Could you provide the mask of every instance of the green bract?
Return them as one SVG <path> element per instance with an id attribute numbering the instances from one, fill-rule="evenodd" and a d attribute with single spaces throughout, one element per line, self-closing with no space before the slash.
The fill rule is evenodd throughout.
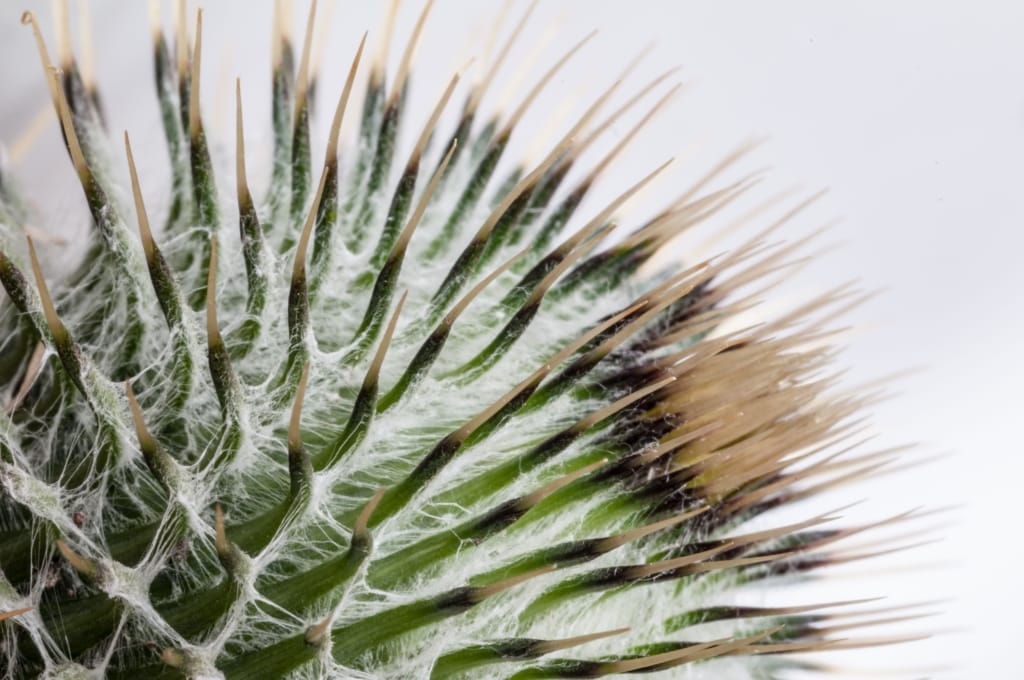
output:
<path id="1" fill-rule="evenodd" d="M 752 182 L 714 186 L 721 166 L 645 222 L 633 224 L 619 209 L 666 166 L 595 198 L 598 176 L 676 89 L 664 77 L 635 86 L 626 78 L 597 96 L 537 164 L 499 164 L 520 117 L 583 43 L 568 49 L 509 114 L 486 115 L 479 104 L 523 23 L 516 25 L 473 87 L 451 79 L 426 120 L 410 120 L 406 102 L 413 50 L 430 10 L 427 3 L 389 83 L 385 50 L 372 59 L 357 45 L 347 83 L 314 82 L 308 62 L 315 6 L 297 68 L 286 33 L 275 37 L 272 155 L 246 151 L 239 88 L 235 169 L 217 167 L 200 105 L 201 13 L 191 43 L 181 20 L 174 50 L 155 27 L 155 79 L 174 180 L 167 215 L 148 214 L 143 195 L 163 190 L 136 170 L 127 134 L 124 139 L 131 187 L 113 186 L 118 147 L 111 147 L 95 83 L 81 73 L 64 43 L 54 70 L 31 13 L 54 105 L 95 226 L 79 270 L 60 280 L 21 236 L 30 220 L 6 173 L 0 174 L 0 278 L 8 298 L 0 303 L 0 483 L 0 662 L 5 677 L 205 677 L 566 678 L 663 671 L 665 676 L 769 678 L 809 663 L 796 653 L 854 646 L 834 619 L 861 611 L 849 603 L 769 608 L 741 604 L 744 594 L 864 554 L 836 551 L 835 542 L 865 528 L 837 529 L 826 515 L 773 524 L 771 511 L 874 473 L 890 455 L 847 451 L 863 399 L 833 391 L 827 325 L 851 293 L 832 291 L 771 322 L 727 332 L 721 328 L 765 294 L 804 245 L 770 245 L 770 234 L 807 203 L 800 203 L 730 254 L 684 267 L 653 267 L 652 258 L 679 232 L 700 223 L 740 197 Z M 324 159 L 310 144 L 309 102 L 314 83 L 319 94 L 340 93 Z M 627 112 L 647 112 L 604 156 L 581 165 L 583 153 Z M 272 162 L 270 190 L 263 197 L 250 193 L 246 164 Z M 343 116 L 360 131 L 354 146 L 338 144 Z M 411 147 L 396 143 L 402 125 L 413 130 Z M 441 122 L 463 99 L 454 130 Z"/>

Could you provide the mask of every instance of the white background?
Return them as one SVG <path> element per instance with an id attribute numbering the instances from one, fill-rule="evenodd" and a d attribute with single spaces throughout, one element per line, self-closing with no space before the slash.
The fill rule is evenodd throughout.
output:
<path id="1" fill-rule="evenodd" d="M 824 241 L 843 243 L 802 275 L 798 290 L 809 293 L 852 278 L 882 293 L 851 315 L 850 349 L 842 357 L 852 384 L 912 367 L 921 370 L 896 382 L 898 395 L 873 409 L 881 445 L 920 441 L 922 454 L 949 453 L 937 462 L 860 490 L 872 517 L 918 506 L 960 506 L 942 516 L 941 542 L 916 554 L 911 572 L 883 575 L 870 568 L 834 585 L 834 599 L 885 592 L 881 578 L 894 580 L 893 602 L 940 599 L 943 615 L 918 625 L 944 634 L 898 651 L 861 654 L 856 663 L 889 658 L 901 671 L 883 677 L 1019 678 L 1020 612 L 1024 606 L 1020 572 L 1024 448 L 1021 444 L 1024 294 L 1024 2 L 845 2 L 785 1 L 705 2 L 576 0 L 544 3 L 527 32 L 528 44 L 560 20 L 558 33 L 541 57 L 545 62 L 594 27 L 602 29 L 583 57 L 560 77 L 519 134 L 523 144 L 557 114 L 559 100 L 579 105 L 616 77 L 624 63 L 652 40 L 656 46 L 634 75 L 638 83 L 677 63 L 689 89 L 617 166 L 612 177 L 636 178 L 669 156 L 680 155 L 677 177 L 690 179 L 741 140 L 764 134 L 770 139 L 751 156 L 747 170 L 772 165 L 766 186 L 831 189 L 791 237 L 835 217 L 843 218 Z M 142 159 L 143 175 L 158 176 L 164 166 L 149 74 L 151 67 L 145 3 L 94 1 L 97 61 L 114 130 L 125 128 L 156 151 Z M 260 3 L 209 2 L 203 94 L 212 127 L 231 116 L 231 74 L 241 73 L 253 138 L 266 128 L 266 106 L 260 95 L 267 73 L 270 11 Z M 421 111 L 436 96 L 448 74 L 486 40 L 497 3 L 439 0 L 417 61 L 415 98 Z M 4 2 L 0 14 L 1 140 L 9 146 L 47 100 L 30 33 L 17 23 L 22 4 Z M 75 238 L 85 226 L 67 215 L 82 213 L 67 170 L 51 170 L 59 138 L 53 125 L 17 166 L 28 192 L 46 209 L 40 226 Z M 332 21 L 320 103 L 333 103 L 359 34 L 378 30 L 380 6 L 339 2 Z M 406 36 L 419 2 L 408 2 L 396 35 Z M 49 3 L 24 3 L 46 17 Z M 513 18 L 526 7 L 514 3 Z"/>

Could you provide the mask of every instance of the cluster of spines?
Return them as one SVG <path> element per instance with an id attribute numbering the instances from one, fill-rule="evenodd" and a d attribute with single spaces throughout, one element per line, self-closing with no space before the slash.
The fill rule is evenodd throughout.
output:
<path id="1" fill-rule="evenodd" d="M 450 380 L 469 389 L 509 352 L 547 300 L 602 299 L 681 230 L 707 220 L 750 188 L 750 179 L 701 195 L 705 185 L 741 155 L 734 156 L 627 238 L 600 248 L 620 207 L 666 167 L 654 170 L 554 248 L 548 249 L 604 169 L 676 89 L 663 96 L 635 128 L 552 208 L 561 184 L 586 146 L 670 75 L 660 76 L 590 132 L 586 129 L 620 84 L 608 88 L 533 169 L 515 169 L 416 321 L 427 336 L 396 383 L 381 395 L 378 382 L 407 296 L 388 314 L 414 232 L 438 190 L 459 195 L 449 216 L 417 256 L 433 262 L 446 255 L 482 200 L 518 120 L 554 74 L 589 38 L 574 46 L 544 76 L 502 126 L 496 116 L 472 138 L 480 101 L 513 40 L 469 95 L 456 129 L 416 202 L 413 198 L 428 142 L 459 80 L 449 81 L 402 171 L 386 214 L 376 214 L 389 181 L 413 49 L 430 10 L 429 1 L 412 32 L 393 87 L 386 89 L 381 58 L 372 66 L 360 127 L 360 144 L 347 189 L 340 183 L 338 138 L 366 38 L 358 48 L 331 127 L 324 168 L 314 185 L 309 133 L 310 53 L 316 7 L 310 13 L 297 78 L 288 35 L 275 39 L 273 180 L 263 220 L 246 181 L 240 85 L 237 90 L 237 200 L 247 291 L 244 321 L 223 337 L 217 311 L 218 229 L 222 214 L 198 99 L 201 52 L 201 12 L 190 49 L 181 2 L 175 65 L 161 31 L 155 31 L 156 79 L 174 177 L 166 234 L 188 230 L 189 247 L 165 258 L 152 233 L 127 135 L 125 141 L 143 260 L 108 197 L 100 141 L 103 119 L 95 84 L 83 82 L 63 34 L 60 70 L 51 66 L 40 32 L 29 14 L 67 146 L 100 237 L 60 304 L 83 310 L 109 294 L 129 310 L 123 345 L 108 369 L 93 364 L 83 348 L 100 338 L 98 328 L 76 340 L 51 299 L 31 239 L 28 247 L 35 286 L 9 256 L 0 253 L 0 281 L 29 325 L 18 362 L 3 379 L 15 386 L 3 442 L 6 488 L 32 464 L 6 441 L 48 355 L 57 356 L 58 402 L 84 398 L 98 433 L 87 460 L 62 459 L 42 482 L 58 500 L 69 492 L 102 497 L 136 448 L 163 497 L 142 485 L 160 518 L 103 535 L 106 557 L 69 517 L 38 516 L 46 538 L 88 585 L 89 594 L 30 613 L 21 607 L 2 616 L 32 616 L 52 637 L 23 636 L 17 647 L 25 666 L 84 655 L 132 620 L 166 639 L 203 640 L 219 627 L 229 632 L 218 667 L 229 677 L 250 677 L 255 669 L 295 670 L 328 654 L 341 664 L 359 666 L 400 636 L 462 613 L 528 580 L 548 578 L 551 585 L 521 608 L 522 621 L 535 621 L 590 594 L 728 575 L 734 585 L 860 557 L 821 550 L 852 532 L 821 529 L 830 516 L 759 532 L 731 535 L 746 519 L 875 472 L 893 459 L 890 453 L 840 458 L 821 455 L 856 431 L 848 422 L 867 400 L 851 396 L 804 408 L 831 387 L 826 352 L 798 349 L 825 337 L 831 316 L 809 322 L 816 310 L 839 307 L 849 291 L 834 291 L 770 324 L 722 336 L 704 336 L 766 292 L 726 305 L 728 295 L 785 268 L 800 245 L 770 249 L 764 240 L 804 203 L 732 254 L 674 274 L 568 340 L 536 370 L 430 448 L 387 486 L 313 529 L 344 549 L 312 566 L 268 579 L 252 570 L 311 513 L 315 477 L 333 472 L 358 451 L 375 417 L 404 403 L 438 358 L 459 315 L 506 272 L 519 277 L 497 307 L 511 312 L 482 350 L 451 372 Z M 808 609 L 699 608 L 665 621 L 664 636 L 707 621 L 764 619 L 747 634 L 708 641 L 658 640 L 593 660 L 558 659 L 527 664 L 515 677 L 582 677 L 655 670 L 717 657 L 802 651 L 844 645 L 829 637 L 840 625 L 816 626 L 837 616 Z M 368 302 L 339 363 L 352 368 L 369 361 L 343 424 L 312 452 L 304 444 L 301 417 L 315 343 L 309 312 L 329 275 L 338 239 L 368 262 L 351 284 Z M 262 338 L 284 326 L 286 357 L 264 377 L 274 405 L 292 407 L 284 444 L 288 482 L 280 499 L 227 529 L 216 481 L 231 472 L 252 426 L 246 387 L 234 369 Z M 581 537 L 477 570 L 463 586 L 418 598 L 359 619 L 335 622 L 338 606 L 357 577 L 378 589 L 399 588 L 505 531 L 520 531 L 594 496 L 609 502 L 581 516 Z M 151 402 L 183 414 L 207 379 L 220 406 L 220 419 L 202 450 L 184 451 L 169 425 L 152 434 L 131 385 L 140 379 L 146 298 L 155 300 L 172 336 L 170 394 Z M 568 397 L 577 399 L 582 417 L 503 462 L 423 499 L 423 491 L 459 456 L 509 422 Z M 438 678 L 505 661 L 526 661 L 627 631 L 618 629 L 558 640 L 511 638 L 446 650 L 432 666 Z M 373 533 L 417 499 L 427 510 L 448 505 L 483 509 L 385 555 L 373 555 Z M 254 605 L 266 619 L 269 606 L 312 621 L 305 630 L 258 649 L 229 633 Z M 189 535 L 199 563 L 205 546 L 225 574 L 175 595 L 173 581 L 154 578 Z M 13 584 L 31 583 L 43 569 L 34 537 L 24 529 L 3 535 L 4 575 Z M 291 256 L 285 323 L 270 318 L 272 261 Z M 165 648 L 160 658 L 171 672 L 199 673 L 208 661 L 201 646 Z M 635 543 L 645 545 L 644 561 L 554 575 Z M 149 575 L 152 604 L 110 590 L 121 569 Z M 109 672 L 139 673 L 137 652 L 119 650 Z M 459 157 L 473 169 L 464 188 L 450 187 Z M 508 495 L 541 469 L 548 473 L 528 494 Z M 530 233 L 534 241 L 498 266 L 499 252 L 520 246 Z M 192 313 L 205 308 L 206 340 L 193 327 Z M 112 262 L 119 276 L 113 281 L 96 262 Z M 10 493 L 35 514 L 39 502 Z"/>

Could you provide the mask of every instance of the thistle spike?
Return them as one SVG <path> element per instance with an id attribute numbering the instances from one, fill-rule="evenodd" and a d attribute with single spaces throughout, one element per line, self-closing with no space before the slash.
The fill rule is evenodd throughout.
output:
<path id="1" fill-rule="evenodd" d="M 382 24 L 380 34 L 382 38 L 372 64 L 370 72 L 370 89 L 379 89 L 383 87 L 387 59 L 390 52 L 390 43 L 394 34 L 394 27 L 399 5 L 399 0 L 389 0 Z"/>
<path id="2" fill-rule="evenodd" d="M 219 560 L 230 576 L 237 577 L 242 569 L 245 557 L 235 544 L 230 541 L 227 535 L 223 511 L 219 503 L 215 507 L 215 548 Z"/>
<path id="3" fill-rule="evenodd" d="M 455 322 L 470 304 L 475 299 L 498 278 L 528 253 L 529 249 L 525 248 L 514 255 L 492 271 L 478 283 L 455 304 L 438 324 L 422 345 L 395 386 L 378 403 L 378 411 L 386 410 L 398 402 L 408 389 L 417 384 L 431 367 L 444 346 Z"/>
<path id="4" fill-rule="evenodd" d="M 239 227 L 246 270 L 248 294 L 246 308 L 246 319 L 239 330 L 242 343 L 238 355 L 243 356 L 248 353 L 262 328 L 262 315 L 265 307 L 269 283 L 266 273 L 267 255 L 262 230 L 254 201 L 249 188 L 246 169 L 245 146 L 243 128 L 243 112 L 240 79 L 236 79 L 236 180 L 239 215 Z"/>
<path id="5" fill-rule="evenodd" d="M 80 69 L 85 87 L 91 98 L 101 121 L 104 117 L 99 105 L 98 89 L 95 66 L 95 45 L 92 22 L 92 13 L 89 0 L 82 0 L 79 12 L 78 33 L 81 46 L 81 65 Z"/>
<path id="6" fill-rule="evenodd" d="M 301 425 L 301 418 L 303 401 L 305 397 L 309 371 L 308 362 L 303 368 L 296 391 L 295 399 L 289 423 L 288 441 L 289 468 L 291 484 L 290 496 L 294 500 L 303 493 L 307 493 L 311 485 L 313 473 L 311 462 L 302 442 Z"/>
<path id="7" fill-rule="evenodd" d="M 324 647 L 329 638 L 330 629 L 333 622 L 333 616 L 329 615 L 321 621 L 307 628 L 305 635 L 305 641 L 308 645 L 319 648 Z"/>
<path id="8" fill-rule="evenodd" d="M 32 269 L 35 280 L 39 298 L 47 325 L 55 346 L 59 351 L 64 350 L 72 346 L 72 340 L 70 334 L 57 313 L 45 281 L 32 238 L 26 234 L 26 240 Z"/>
<path id="9" fill-rule="evenodd" d="M 441 164 L 435 172 L 420 198 L 419 202 L 395 242 L 376 279 L 366 311 L 356 333 L 356 339 L 364 345 L 372 341 L 383 317 L 382 309 L 386 309 L 395 286 L 403 263 L 407 246 L 415 230 L 419 225 L 434 192 L 457 146 L 457 142 L 453 142 Z M 357 360 L 362 356 L 358 346 L 348 358 L 349 362 Z"/>
<path id="10" fill-rule="evenodd" d="M 386 110 L 397 106 L 399 98 L 405 87 L 409 75 L 414 54 L 419 42 L 424 26 L 432 8 L 434 0 L 427 0 L 414 26 L 412 34 L 406 43 L 406 47 L 401 58 L 389 98 L 385 106 Z"/>
<path id="11" fill-rule="evenodd" d="M 316 17 L 317 1 L 313 0 L 310 6 L 298 74 L 296 79 L 292 123 L 291 162 L 290 166 L 291 200 L 290 212 L 294 222 L 299 220 L 306 201 L 311 181 L 311 162 L 308 95 L 310 84 L 310 55 L 314 33 L 314 22 Z M 286 236 L 282 244 L 282 253 L 292 245 L 292 239 Z"/>
<path id="12" fill-rule="evenodd" d="M 407 290 L 401 296 L 386 327 L 373 359 L 367 371 L 343 431 L 318 459 L 318 469 L 329 469 L 335 467 L 344 455 L 361 441 L 368 429 L 376 410 L 376 403 L 378 391 L 380 370 L 397 326 L 397 322 L 408 295 Z"/>
<path id="13" fill-rule="evenodd" d="M 189 56 L 190 50 L 188 33 L 186 0 L 176 0 L 175 23 L 176 61 L 178 81 L 184 88 L 189 79 Z M 186 101 L 189 101 L 190 97 L 182 97 L 183 108 Z M 181 91 L 187 94 L 187 88 Z"/>
<path id="14" fill-rule="evenodd" d="M 388 249 L 392 248 L 392 257 L 398 246 L 395 240 L 398 226 L 405 218 L 415 187 L 422 155 L 435 130 L 438 121 L 446 105 L 460 78 L 459 74 L 455 74 L 449 83 L 426 123 L 415 145 L 397 186 L 379 240 L 369 264 L 377 270 L 383 266 Z M 449 146 L 449 150 L 443 157 L 433 178 L 442 178 L 457 151 L 458 139 L 453 139 Z M 423 194 L 428 200 L 433 197 L 438 182 L 433 180 Z M 421 204 L 425 209 L 426 205 L 421 197 Z M 416 220 L 417 225 L 423 213 Z M 404 251 L 404 244 L 400 249 Z"/>
<path id="15" fill-rule="evenodd" d="M 325 166 L 333 166 L 337 165 L 339 139 L 341 127 L 352 89 L 365 46 L 368 33 L 364 33 L 355 54 L 335 110 L 330 129 L 325 159 Z"/>
<path id="16" fill-rule="evenodd" d="M 309 85 L 310 57 L 313 38 L 317 6 L 317 0 L 312 0 L 307 20 L 305 35 L 296 84 L 294 121 L 297 127 L 301 111 L 306 108 Z"/>
<path id="17" fill-rule="evenodd" d="M 17 411 L 35 384 L 43 369 L 46 350 L 44 343 L 38 342 L 35 347 L 25 367 L 23 376 L 14 393 L 4 406 L 4 410 L 8 415 Z"/>
<path id="18" fill-rule="evenodd" d="M 30 26 L 32 31 L 40 61 L 43 67 L 44 73 L 55 111 L 59 117 L 60 113 L 58 99 L 58 92 L 59 88 L 51 76 L 51 70 L 53 67 L 45 41 L 34 14 L 30 11 L 24 11 L 21 16 L 21 24 Z"/>
<path id="19" fill-rule="evenodd" d="M 334 228 L 339 220 L 338 199 L 338 173 L 339 153 L 338 149 L 341 127 L 352 89 L 366 43 L 367 33 L 364 33 L 354 57 L 336 107 L 330 128 L 324 162 L 324 170 L 327 175 L 324 194 L 317 217 L 313 248 L 311 259 L 312 279 L 310 286 L 311 297 L 315 295 L 332 259 L 332 239 Z"/>
<path id="20" fill-rule="evenodd" d="M 67 0 L 53 0 L 52 4 L 54 20 L 57 30 L 58 60 L 62 71 L 69 72 L 73 65 L 74 59 L 72 54 L 70 16 L 68 10 Z"/>
<path id="21" fill-rule="evenodd" d="M 62 556 L 80 575 L 89 579 L 95 579 L 98 574 L 98 568 L 96 563 L 92 560 L 82 556 L 75 551 L 62 540 L 58 539 L 55 543 Z"/>
<path id="22" fill-rule="evenodd" d="M 522 179 L 507 193 L 493 210 L 466 247 L 459 256 L 435 294 L 431 304 L 437 312 L 443 312 L 451 300 L 459 291 L 469 272 L 475 269 L 484 254 L 484 250 L 495 228 L 517 200 L 529 190 L 533 189 L 538 182 L 570 146 L 575 137 L 611 95 L 619 83 L 616 83 L 598 98 L 541 163 Z"/>
<path id="23" fill-rule="evenodd" d="M 152 285 L 168 326 L 173 330 L 183 328 L 183 300 L 180 290 L 168 265 L 154 239 L 140 186 L 137 170 L 128 134 L 125 130 L 124 140 L 133 196 L 139 228 L 139 233 Z"/>
<path id="24" fill-rule="evenodd" d="M 29 612 L 33 610 L 31 607 L 25 607 L 2 612 L 0 612 L 0 622 L 5 621 Z"/>
<path id="25" fill-rule="evenodd" d="M 509 36 L 503 44 L 483 77 L 472 89 L 464 110 L 464 116 L 474 116 L 483 98 L 514 45 L 521 35 L 525 25 L 537 6 L 537 0 L 532 1 L 512 30 Z"/>
<path id="26" fill-rule="evenodd" d="M 179 475 L 175 462 L 159 444 L 147 428 L 141 408 L 137 400 L 130 382 L 125 382 L 125 389 L 138 442 L 147 466 L 158 481 L 170 494 L 178 492 L 177 483 Z"/>
<path id="27" fill-rule="evenodd" d="M 841 317 L 868 298 L 857 284 L 824 290 L 770 312 L 782 282 L 825 254 L 811 196 L 791 191 L 751 200 L 767 173 L 743 170 L 756 141 L 733 148 L 640 216 L 631 203 L 667 172 L 665 164 L 615 187 L 613 169 L 685 86 L 672 68 L 638 79 L 633 50 L 582 100 L 571 62 L 592 54 L 593 34 L 549 50 L 555 22 L 537 26 L 542 3 L 504 4 L 464 38 L 487 43 L 471 85 L 448 73 L 428 73 L 432 95 L 413 84 L 414 55 L 443 7 L 427 0 L 399 19 L 397 0 L 381 6 L 383 31 L 374 47 L 356 33 L 320 157 L 310 141 L 318 99 L 326 90 L 319 56 L 335 43 L 324 2 L 297 7 L 291 0 L 274 0 L 269 130 L 245 122 L 240 80 L 236 78 L 233 140 L 210 127 L 200 80 L 206 15 L 177 0 L 172 35 L 162 31 L 160 0 L 149 3 L 156 93 L 170 164 L 169 205 L 162 225 L 153 223 L 127 132 L 125 185 L 112 173 L 86 22 L 70 27 L 67 0 L 55 0 L 54 64 L 34 15 L 26 14 L 64 140 L 95 225 L 81 268 L 46 285 L 36 250 L 42 216 L 18 193 L 13 168 L 0 171 L 0 223 L 31 235 L 27 254 L 0 248 L 0 281 L 13 304 L 0 311 L 0 506 L 1 620 L 0 654 L 16 677 L 48 676 L 65 669 L 118 676 L 221 675 L 230 680 L 291 675 L 589 677 L 645 672 L 715 674 L 707 659 L 745 657 L 733 667 L 754 677 L 802 660 L 789 655 L 902 641 L 871 632 L 884 625 L 915 625 L 930 609 L 854 603 L 738 605 L 779 582 L 906 549 L 936 536 L 942 522 L 917 511 L 841 520 L 863 508 L 787 516 L 807 498 L 825 502 L 836 488 L 928 461 L 869 443 L 863 411 L 887 396 L 888 382 L 844 387 Z M 708 225 L 740 244 L 705 259 L 676 239 Z M 241 253 L 225 258 L 220 225 L 237 201 Z M 368 72 L 353 141 L 343 133 L 360 68 Z M 531 140 L 511 139 L 550 95 L 549 113 Z M 114 198 L 130 191 L 137 224 L 128 226 Z M 234 168 L 213 162 L 225 141 L 235 146 Z M 602 633 L 572 624 L 583 614 L 608 622 Z M 212 390 L 194 369 L 206 351 Z M 810 229 L 782 241 L 782 230 L 808 220 Z M 270 158 L 252 151 L 270 134 Z M 15 151 L 30 149 L 32 129 Z"/>
<path id="28" fill-rule="evenodd" d="M 223 416 L 227 420 L 236 420 L 238 415 L 239 388 L 224 341 L 221 335 L 217 315 L 216 291 L 218 259 L 218 239 L 213 235 L 210 240 L 210 256 L 205 289 L 206 305 L 206 324 L 208 365 Z"/>
<path id="29" fill-rule="evenodd" d="M 190 87 L 188 103 L 188 130 L 190 138 L 194 145 L 202 130 L 202 125 L 200 115 L 200 83 L 202 48 L 202 21 L 203 11 L 200 7 L 196 12 L 195 35 L 190 68 Z M 179 47 L 182 47 L 182 43 L 184 31 L 179 34 Z M 179 69 L 182 63 L 179 59 Z"/>
<path id="30" fill-rule="evenodd" d="M 529 109 L 532 104 L 544 89 L 564 66 L 589 42 L 599 33 L 595 30 L 589 33 L 574 45 L 557 61 L 547 70 L 509 117 L 498 134 L 499 138 L 509 136 Z"/>

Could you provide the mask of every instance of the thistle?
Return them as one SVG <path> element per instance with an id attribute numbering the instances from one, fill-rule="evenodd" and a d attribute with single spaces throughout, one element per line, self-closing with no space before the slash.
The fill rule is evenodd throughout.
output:
<path id="1" fill-rule="evenodd" d="M 850 527 L 801 503 L 880 472 L 898 453 L 858 451 L 859 414 L 872 395 L 840 391 L 832 364 L 832 323 L 859 295 L 840 287 L 758 326 L 737 321 L 800 262 L 809 239 L 778 245 L 774 234 L 815 198 L 792 204 L 733 251 L 705 261 L 657 266 L 655 257 L 682 231 L 700 226 L 741 199 L 758 178 L 720 179 L 744 154 L 735 152 L 647 220 L 632 221 L 623 206 L 664 171 L 666 162 L 614 191 L 599 183 L 600 176 L 676 91 L 672 73 L 638 84 L 626 74 L 593 99 L 537 162 L 510 163 L 505 153 L 523 115 L 587 40 L 564 51 L 506 112 L 482 105 L 533 7 L 499 27 L 504 37 L 471 86 L 454 74 L 420 120 L 408 113 L 414 50 L 429 21 L 429 0 L 409 35 L 396 35 L 391 4 L 373 56 L 368 37 L 354 47 L 345 83 L 320 82 L 310 61 L 317 3 L 297 44 L 284 27 L 288 3 L 279 3 L 272 72 L 272 149 L 248 147 L 242 84 L 237 82 L 233 169 L 213 159 L 231 155 L 232 135 L 208 129 L 200 97 L 203 19 L 179 2 L 176 32 L 169 40 L 154 13 L 154 73 L 172 177 L 168 209 L 157 215 L 146 199 L 165 191 L 137 169 L 129 136 L 112 144 L 97 84 L 71 53 L 66 9 L 58 2 L 58 64 L 53 63 L 37 20 L 26 11 L 64 140 L 94 225 L 79 268 L 62 277 L 25 231 L 32 218 L 7 171 L 0 174 L 0 344 L 0 519 L 0 659 L 5 677 L 373 678 L 565 678 L 660 672 L 659 677 L 783 678 L 793 668 L 820 669 L 811 653 L 898 641 L 846 633 L 893 618 L 864 600 L 766 607 L 757 600 L 768 588 L 879 552 L 847 543 L 859 533 L 914 517 L 911 513 Z M 338 97 L 325 148 L 313 144 L 310 102 L 321 96 Z M 588 153 L 627 114 L 640 120 L 597 158 Z M 249 185 L 249 164 L 270 162 L 270 184 L 262 195 Z M 397 71 L 385 72 L 390 42 L 402 45 Z M 780 507 L 806 513 L 799 522 L 776 519 Z M 357 131 L 355 143 L 342 144 L 342 123 Z"/>

